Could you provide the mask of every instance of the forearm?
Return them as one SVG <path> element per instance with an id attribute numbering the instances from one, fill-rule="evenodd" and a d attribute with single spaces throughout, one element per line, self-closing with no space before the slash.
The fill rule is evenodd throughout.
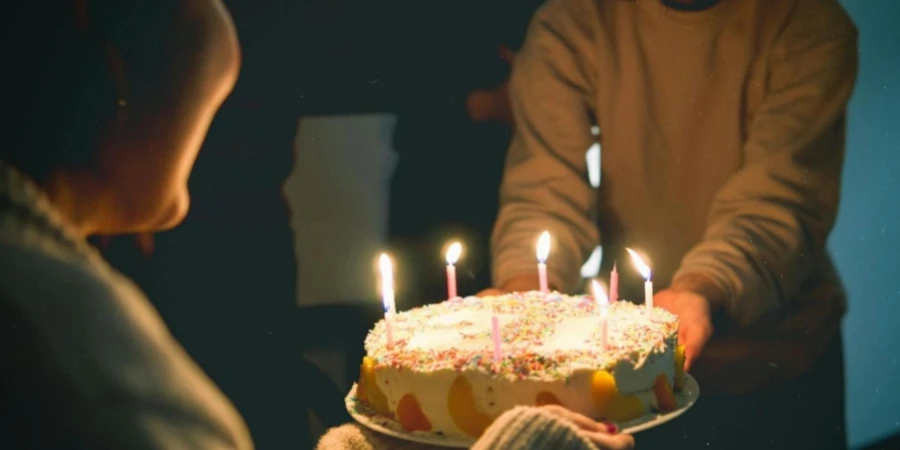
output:
<path id="1" fill-rule="evenodd" d="M 835 0 L 800 1 L 782 33 L 767 54 L 767 95 L 754 112 L 744 147 L 744 166 L 719 191 L 710 206 L 706 231 L 701 241 L 687 254 L 674 278 L 675 284 L 705 292 L 713 303 L 723 308 L 740 324 L 748 325 L 766 313 L 805 299 L 798 298 L 804 281 L 825 261 L 826 243 L 837 214 L 844 150 L 846 109 L 855 84 L 857 65 L 857 31 L 848 17 Z"/>
<path id="2" fill-rule="evenodd" d="M 492 237 L 493 279 L 495 285 L 504 285 L 517 276 L 536 275 L 536 240 L 543 231 L 550 232 L 552 243 L 548 263 L 549 282 L 559 290 L 570 290 L 578 284 L 581 264 L 599 241 L 599 232 L 594 219 L 598 195 L 587 179 L 586 151 L 594 143 L 590 113 L 594 108 L 593 86 L 596 70 L 591 59 L 578 56 L 592 54 L 594 42 L 592 25 L 585 22 L 583 11 L 570 11 L 571 2 L 551 2 L 539 11 L 529 28 L 523 48 L 517 57 L 510 80 L 510 89 L 515 131 L 509 150 L 501 190 L 499 212 Z"/>
<path id="3" fill-rule="evenodd" d="M 552 238 L 550 257 L 547 263 L 548 283 L 553 290 L 570 291 L 576 287 L 579 281 L 580 265 L 586 258 L 589 250 L 595 246 L 599 238 L 597 228 L 592 221 L 582 219 L 570 220 L 561 220 L 548 213 L 535 213 L 531 220 L 527 220 L 517 213 L 508 212 L 500 215 L 492 238 L 493 256 L 493 279 L 495 285 L 504 289 L 521 291 L 539 288 L 536 252 L 536 241 L 541 232 L 548 231 Z M 512 208 L 509 204 L 505 208 Z"/>
<path id="4" fill-rule="evenodd" d="M 748 325 L 764 315 L 799 300 L 797 296 L 803 283 L 825 258 L 825 245 L 836 215 L 841 155 L 840 143 L 817 147 L 828 168 L 813 174 L 789 161 L 791 154 L 778 155 L 766 164 L 745 169 L 723 189 L 710 214 L 712 219 L 703 238 L 686 256 L 673 279 L 673 287 L 699 293 L 708 299 L 715 308 L 723 310 L 741 325 Z M 842 123 L 836 123 L 832 129 L 842 128 Z"/>

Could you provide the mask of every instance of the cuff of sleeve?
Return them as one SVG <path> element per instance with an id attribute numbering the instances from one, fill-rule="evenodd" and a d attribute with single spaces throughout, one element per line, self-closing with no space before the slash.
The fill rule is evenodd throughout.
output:
<path id="1" fill-rule="evenodd" d="M 728 305 L 731 301 L 723 283 L 715 279 L 706 272 L 697 272 L 699 271 L 685 272 L 679 271 L 674 278 L 671 287 L 676 290 L 690 291 L 698 294 L 707 299 L 714 310 L 728 310 Z"/>
<path id="2" fill-rule="evenodd" d="M 521 448 L 542 448 L 591 449 L 596 448 L 576 431 L 573 425 L 558 419 L 546 412 L 538 408 L 520 406 L 508 411 L 496 419 L 472 448 L 472 450 L 487 450 Z"/>
<path id="3" fill-rule="evenodd" d="M 538 276 L 538 268 L 536 259 L 532 253 L 520 252 L 512 250 L 496 254 L 492 268 L 492 280 L 495 287 L 501 287 L 515 277 L 525 275 Z M 548 268 L 548 283 L 551 288 L 563 292 L 572 292 L 578 287 L 580 280 L 580 267 L 566 267 L 565 262 L 566 258 L 561 253 L 562 248 L 557 250 L 550 258 L 547 264 Z"/>
<path id="4" fill-rule="evenodd" d="M 722 311 L 738 323 L 747 324 L 751 322 L 758 316 L 755 305 L 739 304 L 738 299 L 743 296 L 744 280 L 737 276 L 738 268 L 733 268 L 701 258 L 694 257 L 685 259 L 681 266 L 673 277 L 672 288 L 688 290 L 704 296 L 710 303 L 711 309 Z"/>

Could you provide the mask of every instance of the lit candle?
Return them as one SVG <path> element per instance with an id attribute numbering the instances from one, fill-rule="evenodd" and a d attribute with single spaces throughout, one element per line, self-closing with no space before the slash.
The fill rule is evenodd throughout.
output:
<path id="1" fill-rule="evenodd" d="M 645 304 L 648 310 L 653 309 L 653 287 L 651 279 L 651 272 L 650 268 L 636 252 L 628 248 L 625 248 L 631 256 L 635 266 L 641 274 L 646 280 L 644 285 L 645 289 Z"/>
<path id="2" fill-rule="evenodd" d="M 609 299 L 603 290 L 600 284 L 597 280 L 592 280 L 592 286 L 593 296 L 599 310 L 600 320 L 601 350 L 605 351 L 608 343 L 608 311 Z"/>
<path id="3" fill-rule="evenodd" d="M 502 360 L 501 340 L 499 322 L 498 316 L 495 313 L 492 317 L 492 329 L 493 351 L 493 356 L 496 361 Z"/>
<path id="4" fill-rule="evenodd" d="M 388 254 L 382 253 L 379 258 L 379 266 L 381 278 L 381 283 L 382 299 L 385 311 L 385 319 L 387 339 L 387 343 L 389 347 L 393 345 L 393 315 L 396 313 L 392 262 Z"/>
<path id="5" fill-rule="evenodd" d="M 447 281 L 448 299 L 452 299 L 457 297 L 457 285 L 455 265 L 461 255 L 462 247 L 459 242 L 453 242 L 448 248 L 446 254 L 446 259 L 447 265 L 446 269 L 447 275 Z"/>
<path id="6" fill-rule="evenodd" d="M 614 263 L 614 266 L 610 275 L 610 291 L 609 298 L 610 302 L 616 302 L 618 299 L 618 286 L 619 276 L 617 270 L 617 263 Z"/>
<path id="7" fill-rule="evenodd" d="M 537 253 L 540 290 L 545 293 L 549 291 L 546 261 L 548 258 L 551 244 L 549 232 L 545 231 L 539 237 L 537 245 Z"/>

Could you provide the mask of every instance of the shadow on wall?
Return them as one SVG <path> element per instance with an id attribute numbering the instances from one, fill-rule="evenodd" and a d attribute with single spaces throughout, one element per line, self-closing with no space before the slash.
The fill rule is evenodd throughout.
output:
<path id="1" fill-rule="evenodd" d="M 900 189 L 900 118 L 900 31 L 896 23 L 900 15 L 900 3 L 895 0 L 841 0 L 860 30 L 860 73 L 849 113 L 848 151 L 843 182 L 843 198 L 837 226 L 831 238 L 831 250 L 846 284 L 849 295 L 849 313 L 844 324 L 844 335 L 847 378 L 849 441 L 854 448 L 900 431 L 900 366 L 897 345 L 900 341 L 900 328 L 896 325 L 900 312 L 900 287 L 896 283 L 900 268 L 897 253 L 900 248 L 900 203 L 896 200 Z"/>

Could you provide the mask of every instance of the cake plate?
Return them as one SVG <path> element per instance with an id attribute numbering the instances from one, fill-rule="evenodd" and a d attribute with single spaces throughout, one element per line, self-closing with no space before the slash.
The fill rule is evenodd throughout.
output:
<path id="1" fill-rule="evenodd" d="M 469 448 L 475 443 L 473 439 L 463 438 L 435 433 L 418 431 L 414 432 L 407 432 L 395 420 L 376 414 L 356 397 L 356 383 L 345 398 L 345 404 L 348 411 L 353 418 L 362 425 L 376 432 L 402 440 L 442 447 L 459 448 Z M 690 374 L 686 374 L 686 379 L 683 389 L 675 394 L 678 408 L 670 412 L 649 414 L 643 417 L 619 424 L 620 433 L 633 434 L 653 428 L 673 420 L 684 413 L 693 406 L 699 397 L 700 391 L 699 386 L 694 378 Z"/>

